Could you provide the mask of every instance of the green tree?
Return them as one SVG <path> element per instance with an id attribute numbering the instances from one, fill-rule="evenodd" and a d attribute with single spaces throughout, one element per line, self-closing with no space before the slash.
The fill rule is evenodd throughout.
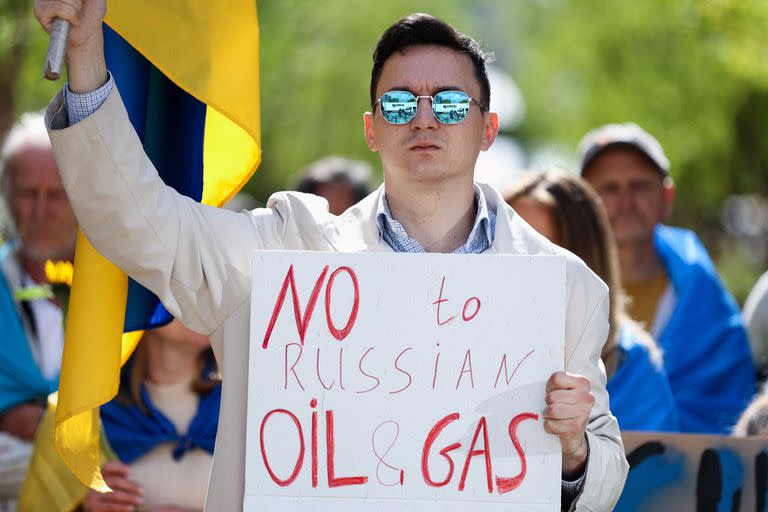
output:
<path id="1" fill-rule="evenodd" d="M 503 61 L 518 79 L 528 104 L 528 116 L 520 134 L 530 146 L 554 140 L 571 149 L 586 131 L 605 122 L 636 121 L 658 137 L 672 161 L 672 174 L 678 185 L 676 221 L 706 229 L 717 227 L 720 203 L 728 194 L 738 192 L 768 192 L 768 146 L 762 143 L 768 136 L 768 127 L 763 121 L 768 113 L 768 37 L 764 28 L 768 22 L 768 3 L 752 0 L 685 0 L 678 2 L 659 0 L 606 2 L 601 0 L 551 1 L 516 3 L 499 13 L 509 26 L 510 41 L 519 49 Z"/>
<path id="2" fill-rule="evenodd" d="M 42 69 L 48 42 L 47 35 L 34 18 L 32 11 L 32 2 L 25 0 L 4 0 L 0 4 L 0 142 L 2 140 L 16 118 L 21 112 L 40 109 L 45 106 L 57 89 L 63 84 L 63 80 L 57 83 L 50 82 L 42 78 Z"/>

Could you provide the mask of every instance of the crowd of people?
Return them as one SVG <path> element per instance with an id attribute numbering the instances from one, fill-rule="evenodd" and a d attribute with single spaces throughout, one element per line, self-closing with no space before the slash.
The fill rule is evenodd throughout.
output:
<path id="1" fill-rule="evenodd" d="M 316 249 L 300 233 L 335 216 L 374 217 L 378 235 L 397 252 L 484 252 L 494 243 L 493 227 L 501 225 L 523 239 L 528 254 L 563 253 L 569 261 L 566 349 L 570 353 L 568 372 L 589 374 L 593 396 L 580 431 L 558 431 L 557 418 L 547 416 L 549 432 L 559 435 L 563 444 L 563 501 L 566 509 L 578 500 L 598 499 L 600 491 L 584 489 L 590 457 L 610 457 L 620 446 L 610 421 L 594 427 L 595 418 L 611 418 L 607 404 L 622 430 L 758 435 L 768 431 L 768 397 L 758 389 L 768 368 L 768 275 L 760 279 L 746 304 L 744 315 L 721 281 L 703 244 L 692 231 L 668 226 L 675 190 L 670 164 L 659 141 L 635 124 L 605 125 L 585 135 L 579 146 L 579 168 L 532 170 L 500 192 L 475 184 L 438 191 L 462 203 L 445 204 L 442 212 L 457 210 L 440 240 L 424 235 L 426 223 L 412 222 L 416 203 L 433 201 L 424 184 L 408 175 L 386 125 L 376 114 L 376 98 L 394 73 L 401 88 L 409 74 L 429 73 L 434 59 L 462 72 L 448 82 L 476 92 L 478 113 L 469 110 L 455 126 L 469 126 L 482 135 L 469 158 L 452 157 L 471 172 L 478 151 L 491 145 L 499 124 L 484 108 L 487 83 L 482 52 L 473 40 L 428 15 L 413 15 L 390 27 L 377 46 L 371 90 L 372 113 L 366 116 L 366 140 L 371 149 L 382 153 L 386 186 L 373 191 L 369 166 L 334 156 L 310 165 L 295 189 L 327 198 L 320 208 L 282 229 L 299 233 L 292 248 Z M 46 285 L 45 261 L 72 261 L 77 225 L 41 114 L 24 114 L 3 143 L 0 182 L 14 228 L 0 250 L 0 315 L 3 332 L 0 356 L 0 511 L 13 510 L 31 459 L 50 442 L 51 430 L 40 427 L 52 410 L 47 397 L 56 390 L 63 346 L 62 308 L 56 297 L 25 292 Z M 75 483 L 62 502 L 48 504 L 64 510 L 201 510 L 205 501 L 219 420 L 229 421 L 226 452 L 237 451 L 244 427 L 231 408 L 225 417 L 218 368 L 209 339 L 176 322 L 147 333 L 123 369 L 118 395 L 100 410 L 108 457 L 102 472 L 115 493 L 101 494 Z M 190 327 L 213 333 L 223 316 L 204 311 L 188 314 L 195 302 L 178 291 L 165 292 L 174 316 L 199 317 Z M 438 131 L 441 127 L 419 95 L 408 130 Z M 565 373 L 551 377 L 547 389 L 575 392 L 582 383 Z M 411 146 L 424 153 L 460 143 L 447 136 Z M 277 210 L 318 203 L 299 194 L 279 198 Z M 576 310 L 589 306 L 607 317 L 607 325 L 597 325 Z M 225 493 L 237 488 L 219 479 L 213 498 L 227 504 Z M 233 222 L 239 214 L 231 212 L 211 219 L 211 227 Z M 596 343 L 601 362 L 593 364 L 586 354 L 588 343 Z M 104 216 L 130 214 L 119 204 Z M 60 154 L 64 173 L 75 157 Z M 607 378 L 607 396 L 599 383 L 603 369 Z M 117 99 L 102 107 L 114 115 Z M 98 245 L 100 229 L 87 225 Z M 147 177 L 138 187 L 159 186 Z M 451 246 L 455 228 L 464 236 Z M 181 270 L 197 263 L 183 260 Z M 241 235 L 244 244 L 254 235 Z"/>

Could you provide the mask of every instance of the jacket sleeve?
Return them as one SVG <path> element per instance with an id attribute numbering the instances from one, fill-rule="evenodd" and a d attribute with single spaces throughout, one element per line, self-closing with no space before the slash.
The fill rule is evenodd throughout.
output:
<path id="1" fill-rule="evenodd" d="M 622 491 L 628 471 L 628 467 L 617 421 L 610 411 L 605 369 L 600 357 L 609 329 L 608 321 L 609 299 L 606 286 L 585 267 L 571 272 L 568 279 L 572 281 L 569 285 L 568 310 L 566 320 L 566 337 L 575 335 L 574 341 L 566 339 L 566 371 L 587 377 L 591 383 L 591 390 L 596 398 L 587 427 L 587 437 L 590 449 L 586 479 L 581 492 L 573 502 L 570 510 L 592 512 L 612 510 Z"/>
<path id="2" fill-rule="evenodd" d="M 94 248 L 141 284 L 156 294 L 171 313 L 197 332 L 212 333 L 250 294 L 250 259 L 252 250 L 276 247 L 280 244 L 290 207 L 286 201 L 278 201 L 274 208 L 238 213 L 199 204 L 164 184 L 147 156 L 129 120 L 116 86 L 103 105 L 90 116 L 73 126 L 68 126 L 68 117 L 62 91 L 53 99 L 46 112 L 46 121 L 64 186 L 82 230 Z"/>

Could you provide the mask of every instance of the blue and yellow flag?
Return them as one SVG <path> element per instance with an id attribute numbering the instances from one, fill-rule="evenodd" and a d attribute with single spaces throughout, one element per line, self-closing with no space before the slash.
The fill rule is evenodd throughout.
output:
<path id="1" fill-rule="evenodd" d="M 202 0 L 133 0 L 109 2 L 104 34 L 107 65 L 114 78 L 134 128 L 163 180 L 180 192 L 206 204 L 218 206 L 227 201 L 249 180 L 260 161 L 259 52 L 256 0 L 232 0 L 224 4 Z M 171 318 L 151 293 L 131 281 L 118 269 L 99 255 L 80 233 L 77 242 L 73 285 L 70 298 L 56 416 L 55 443 L 60 455 L 81 482 L 98 490 L 107 490 L 99 469 L 99 406 L 113 398 L 118 390 L 120 364 L 129 356 L 141 333 L 134 332 L 121 338 L 122 334 L 166 323 Z"/>

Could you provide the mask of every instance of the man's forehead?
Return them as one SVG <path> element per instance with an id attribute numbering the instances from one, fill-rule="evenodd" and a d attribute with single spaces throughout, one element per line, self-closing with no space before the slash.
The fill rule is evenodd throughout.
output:
<path id="1" fill-rule="evenodd" d="M 603 171 L 595 174 L 599 174 L 606 179 L 625 180 L 632 178 L 636 179 L 645 177 L 652 178 L 659 176 L 660 172 L 653 162 L 639 150 L 629 147 L 618 146 L 607 148 L 594 158 L 588 169 L 584 174 L 585 177 L 593 173 L 591 171 L 596 170 Z"/>
<path id="2" fill-rule="evenodd" d="M 9 169 L 13 176 L 14 182 L 19 183 L 23 183 L 36 182 L 42 180 L 53 182 L 60 182 L 60 177 L 52 149 L 43 145 L 40 146 L 27 146 L 15 153 L 10 162 Z"/>
<path id="3" fill-rule="evenodd" d="M 395 89 L 403 89 L 420 94 L 433 94 L 442 90 L 452 89 L 465 91 L 471 95 L 478 95 L 481 90 L 474 73 L 474 67 L 470 57 L 463 53 L 448 47 L 433 45 L 418 45 L 408 47 L 395 53 L 385 62 L 377 87 L 378 94 Z"/>

